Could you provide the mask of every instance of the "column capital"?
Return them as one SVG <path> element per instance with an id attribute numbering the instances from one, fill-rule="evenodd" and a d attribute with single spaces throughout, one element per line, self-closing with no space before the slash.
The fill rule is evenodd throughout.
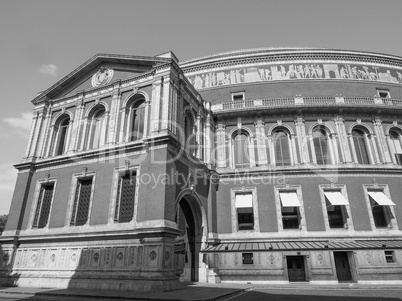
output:
<path id="1" fill-rule="evenodd" d="M 260 119 L 255 119 L 254 124 L 256 127 L 263 127 L 265 124 L 264 120 Z"/>

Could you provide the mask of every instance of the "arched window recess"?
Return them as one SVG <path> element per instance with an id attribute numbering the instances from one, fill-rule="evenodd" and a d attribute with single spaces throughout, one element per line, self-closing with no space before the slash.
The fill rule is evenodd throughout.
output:
<path id="1" fill-rule="evenodd" d="M 122 122 L 124 137 L 121 137 L 120 141 L 128 142 L 142 140 L 146 136 L 147 126 L 147 103 L 145 97 L 141 94 L 135 94 L 128 99 L 125 103 L 122 112 Z"/>
<path id="2" fill-rule="evenodd" d="M 87 142 L 87 149 L 97 149 L 105 145 L 107 140 L 107 118 L 108 114 L 105 107 L 100 103 L 93 108 L 88 115 L 87 136 L 86 134 Z"/>
<path id="3" fill-rule="evenodd" d="M 232 168 L 249 168 L 254 166 L 254 151 L 252 141 L 252 136 L 250 132 L 244 129 L 238 129 L 233 132 L 231 136 L 232 152 L 231 157 L 232 155 Z"/>
<path id="4" fill-rule="evenodd" d="M 52 149 L 50 153 L 50 155 L 57 156 L 65 154 L 68 150 L 69 139 L 70 135 L 70 128 L 71 120 L 69 115 L 65 113 L 58 117 L 54 125 L 53 130 Z"/>

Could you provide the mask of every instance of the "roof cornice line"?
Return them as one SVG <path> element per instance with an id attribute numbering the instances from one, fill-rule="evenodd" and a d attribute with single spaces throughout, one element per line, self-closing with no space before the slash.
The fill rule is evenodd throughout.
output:
<path id="1" fill-rule="evenodd" d="M 57 87 L 61 85 L 69 80 L 75 75 L 87 67 L 92 64 L 97 60 L 108 59 L 119 59 L 127 61 L 153 61 L 156 63 L 168 63 L 173 60 L 169 58 L 154 57 L 140 56 L 126 55 L 108 54 L 100 53 L 95 55 L 75 69 L 53 85 L 49 88 L 38 95 L 31 101 L 34 103 L 46 96 Z"/>

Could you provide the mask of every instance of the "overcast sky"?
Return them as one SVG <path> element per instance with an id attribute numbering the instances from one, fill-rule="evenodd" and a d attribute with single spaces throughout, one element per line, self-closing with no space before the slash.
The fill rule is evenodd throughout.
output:
<path id="1" fill-rule="evenodd" d="M 402 0 L 231 0 L 159 0 L 130 1 L 116 0 L 111 1 L 97 0 L 0 0 L 0 86 L 1 90 L 0 133 L 2 144 L 0 151 L 0 214 L 8 213 L 17 173 L 12 165 L 21 161 L 26 148 L 33 108 L 31 101 L 39 92 L 46 89 L 97 53 L 144 55 L 151 56 L 172 50 L 181 61 L 193 58 L 226 51 L 251 48 L 298 46 L 331 48 L 385 53 L 402 56 Z"/>

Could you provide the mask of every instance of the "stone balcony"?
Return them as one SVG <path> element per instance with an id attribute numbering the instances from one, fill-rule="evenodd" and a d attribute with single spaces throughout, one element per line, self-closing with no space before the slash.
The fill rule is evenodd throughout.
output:
<path id="1" fill-rule="evenodd" d="M 261 99 L 237 101 L 217 104 L 212 105 L 212 110 L 215 115 L 217 115 L 234 112 L 238 113 L 246 111 L 265 110 L 275 109 L 290 110 L 308 108 L 310 110 L 315 108 L 320 109 L 330 108 L 338 110 L 344 108 L 354 109 L 356 110 L 363 111 L 386 112 L 384 111 L 402 113 L 402 100 L 397 99 L 374 97 L 343 97 L 342 95 L 323 97 L 303 97 L 298 95 L 293 98 L 281 98 Z"/>

